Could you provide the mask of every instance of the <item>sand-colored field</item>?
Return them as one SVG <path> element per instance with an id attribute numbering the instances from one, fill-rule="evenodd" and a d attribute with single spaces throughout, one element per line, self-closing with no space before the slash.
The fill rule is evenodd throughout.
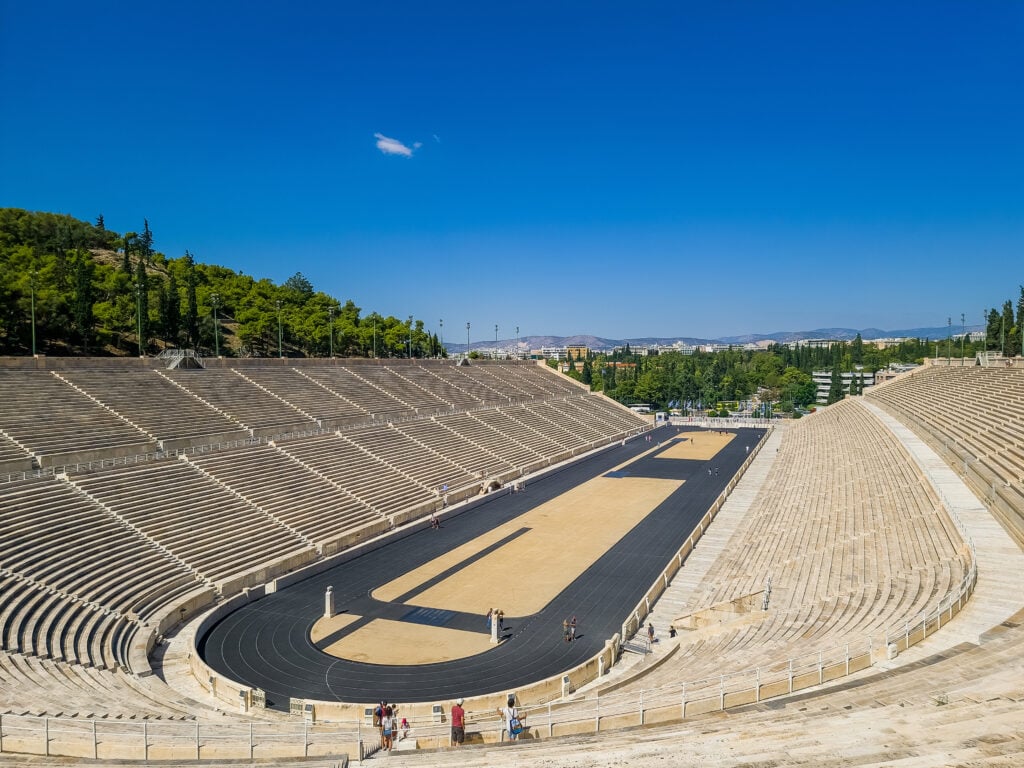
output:
<path id="1" fill-rule="evenodd" d="M 357 615 L 346 613 L 336 615 L 330 619 L 323 617 L 317 620 L 310 632 L 311 639 L 313 643 L 318 643 L 334 633 L 350 625 L 362 617 Z"/>
<path id="2" fill-rule="evenodd" d="M 490 608 L 500 608 L 508 616 L 525 616 L 540 610 L 683 483 L 678 480 L 626 477 L 601 477 L 594 479 L 376 589 L 372 596 L 385 602 L 400 599 L 409 605 L 484 613 Z M 522 533 L 479 559 L 473 560 L 484 548 L 518 532 Z M 453 567 L 455 572 L 421 592 L 408 594 Z"/>
<path id="3" fill-rule="evenodd" d="M 372 594 L 375 599 L 420 607 L 478 613 L 482 616 L 491 608 L 503 610 L 507 618 L 535 614 L 628 533 L 638 523 L 684 483 L 680 480 L 606 475 L 591 480 L 379 587 Z M 334 656 L 371 663 L 403 665 L 433 663 L 474 655 L 492 648 L 482 620 L 480 633 L 401 621 L 378 619 L 346 635 L 322 650 Z M 733 438 L 733 434 L 685 433 L 686 440 L 674 439 L 671 445 L 653 447 L 643 455 L 658 452 L 659 458 L 708 460 Z M 360 617 L 345 614 L 317 622 L 311 635 L 316 643 L 345 628 Z M 628 470 L 636 458 L 612 470 Z M 458 517 L 446 524 L 459 525 Z"/>
<path id="4" fill-rule="evenodd" d="M 376 619 L 321 650 L 333 656 L 368 663 L 395 665 L 412 665 L 442 662 L 474 655 L 492 648 L 488 634 L 385 619 Z"/>
<path id="5" fill-rule="evenodd" d="M 659 454 L 659 458 L 695 460 L 708 460 L 715 456 L 722 448 L 734 439 L 735 435 L 731 433 L 723 434 L 711 432 L 688 432 L 679 434 L 670 446 Z"/>

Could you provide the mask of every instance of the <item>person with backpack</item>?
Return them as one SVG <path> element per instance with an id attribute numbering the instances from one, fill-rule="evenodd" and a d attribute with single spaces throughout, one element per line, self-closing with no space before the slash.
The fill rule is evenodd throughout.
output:
<path id="1" fill-rule="evenodd" d="M 525 715 L 521 717 L 515 704 L 515 694 L 509 694 L 506 706 L 497 710 L 504 720 L 505 728 L 509 735 L 510 741 L 516 741 L 524 729 L 524 723 Z"/>

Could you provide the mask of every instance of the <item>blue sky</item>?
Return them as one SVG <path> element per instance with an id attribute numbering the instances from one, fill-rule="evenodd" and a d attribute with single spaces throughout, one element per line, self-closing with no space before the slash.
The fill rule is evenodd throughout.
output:
<path id="1" fill-rule="evenodd" d="M 1024 3 L 650 2 L 518 3 L 65 3 L 0 0 L 0 205 L 69 213 L 92 221 L 101 212 L 113 230 L 137 230 L 148 217 L 160 250 L 174 257 L 189 249 L 201 260 L 280 281 L 300 270 L 317 288 L 370 311 L 421 318 L 462 341 L 467 320 L 477 340 L 521 334 L 706 337 L 833 326 L 896 328 L 943 325 L 949 315 L 980 324 L 983 309 L 1018 295 L 1024 243 Z"/>

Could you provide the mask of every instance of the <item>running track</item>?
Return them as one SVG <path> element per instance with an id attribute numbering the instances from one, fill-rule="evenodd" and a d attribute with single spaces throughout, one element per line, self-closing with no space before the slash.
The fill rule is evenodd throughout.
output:
<path id="1" fill-rule="evenodd" d="M 326 586 L 334 586 L 336 609 L 365 617 L 401 619 L 411 606 L 370 599 L 370 591 L 548 500 L 677 435 L 675 427 L 662 427 L 652 433 L 653 444 L 637 438 L 531 483 L 524 494 L 501 494 L 463 514 L 446 518 L 441 530 L 431 530 L 425 522 L 422 530 L 243 607 L 225 617 L 199 641 L 199 652 L 211 667 L 232 680 L 266 690 L 268 707 L 287 710 L 289 697 L 325 701 L 372 702 L 381 700 L 413 702 L 434 701 L 506 691 L 561 673 L 597 654 L 653 583 L 746 458 L 745 446 L 753 446 L 764 436 L 764 429 L 736 429 L 737 437 L 710 461 L 661 459 L 657 450 L 628 467 L 628 475 L 680 479 L 687 481 L 538 613 L 523 617 L 506 617 L 503 643 L 481 654 L 447 662 L 412 666 L 378 665 L 335 658 L 318 650 L 310 640 L 310 629 L 322 614 Z M 485 616 L 459 612 L 455 605 L 444 626 L 486 633 Z M 578 617 L 577 641 L 566 644 L 562 638 L 562 620 L 571 614 Z M 508 581 L 513 589 L 516 573 L 494 573 L 494 578 Z M 719 467 L 718 475 L 708 475 L 708 467 Z"/>

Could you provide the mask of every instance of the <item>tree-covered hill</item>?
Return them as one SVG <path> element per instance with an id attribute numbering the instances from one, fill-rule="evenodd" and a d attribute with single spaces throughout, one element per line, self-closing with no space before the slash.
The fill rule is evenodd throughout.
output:
<path id="1" fill-rule="evenodd" d="M 424 330 L 423 322 L 363 313 L 352 300 L 341 301 L 315 289 L 300 272 L 279 285 L 219 266 L 200 263 L 188 252 L 173 259 L 156 250 L 154 233 L 145 219 L 139 232 L 117 233 L 105 227 L 102 215 L 92 224 L 66 215 L 0 207 L 0 354 L 95 355 L 155 354 L 168 347 L 194 348 L 205 354 L 240 356 L 338 356 L 415 357 L 443 355 L 436 336 Z M 974 342 L 954 336 L 951 317 L 946 341 L 912 339 L 882 349 L 858 337 L 826 346 L 776 345 L 760 352 L 735 348 L 713 353 L 644 355 L 629 349 L 570 361 L 568 374 L 624 403 L 645 402 L 662 409 L 670 407 L 712 409 L 724 404 L 756 399 L 788 410 L 812 403 L 815 395 L 811 370 L 831 370 L 838 381 L 839 371 L 878 370 L 893 362 L 913 362 L 929 356 L 957 356 L 985 349 L 1020 355 L 1024 315 L 1024 287 L 1015 306 L 1009 300 L 987 313 L 987 339 Z"/>
<path id="2" fill-rule="evenodd" d="M 0 207 L 0 354 L 119 355 L 155 354 L 167 347 L 184 347 L 236 356 L 325 356 L 333 350 L 335 356 L 432 356 L 442 353 L 436 336 L 425 330 L 422 322 L 366 314 L 350 300 L 341 301 L 318 290 L 299 272 L 280 285 L 219 266 L 201 263 L 190 253 L 171 258 L 156 250 L 154 234 L 146 220 L 138 232 L 117 233 L 106 228 L 102 215 L 92 224 L 67 215 Z"/>

